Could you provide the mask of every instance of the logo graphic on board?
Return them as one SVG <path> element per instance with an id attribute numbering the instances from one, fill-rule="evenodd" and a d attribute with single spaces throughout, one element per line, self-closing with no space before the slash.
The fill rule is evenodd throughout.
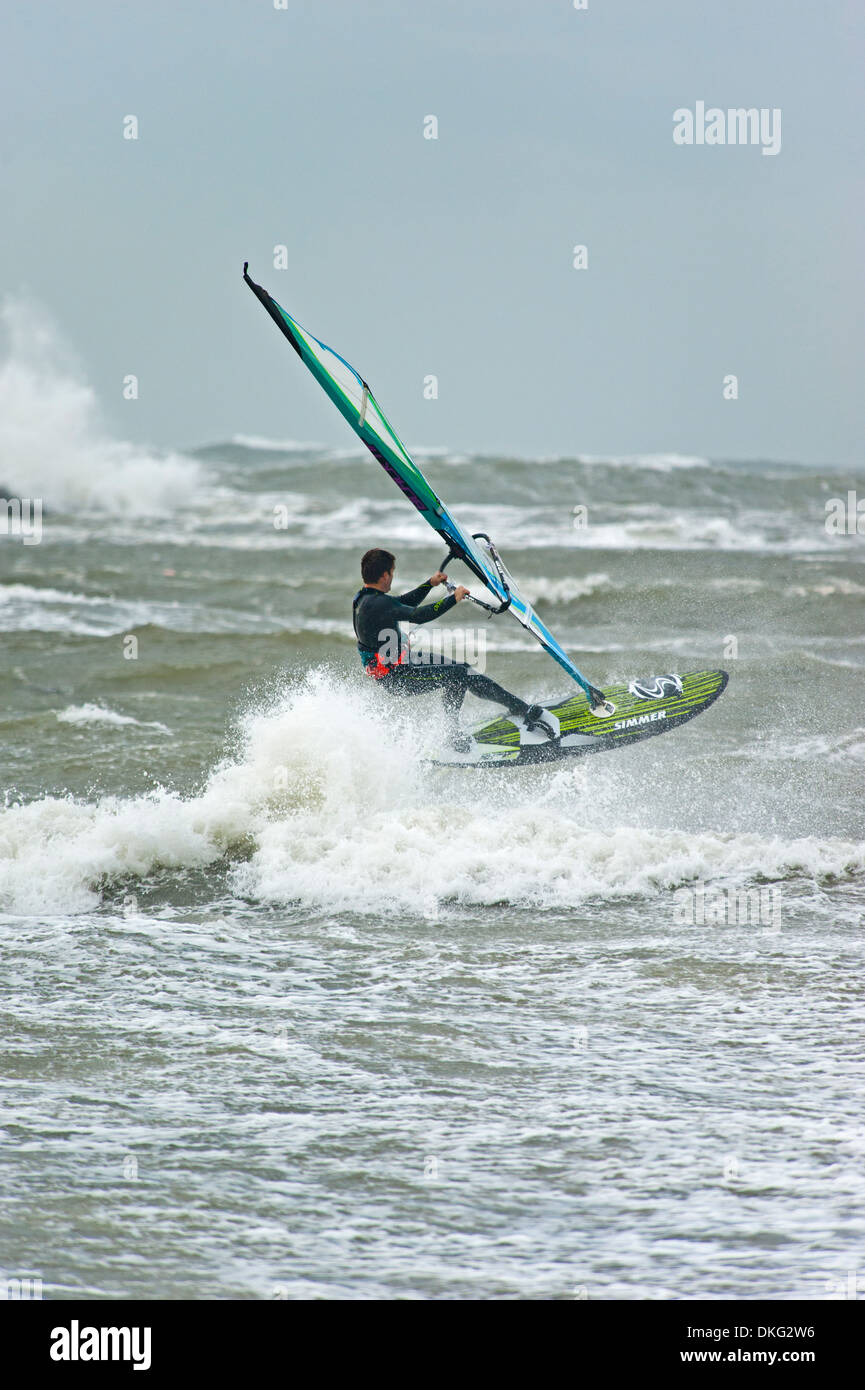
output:
<path id="1" fill-rule="evenodd" d="M 639 699 L 659 699 L 668 694 L 681 694 L 683 689 L 681 678 L 674 673 L 645 679 L 631 681 L 628 686 L 628 691 Z"/>

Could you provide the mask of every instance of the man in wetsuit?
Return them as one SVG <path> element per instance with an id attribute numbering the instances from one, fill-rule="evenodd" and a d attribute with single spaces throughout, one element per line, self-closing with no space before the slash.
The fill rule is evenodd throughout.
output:
<path id="1" fill-rule="evenodd" d="M 536 705 L 529 705 L 468 665 L 444 659 L 423 662 L 411 661 L 399 627 L 401 621 L 422 624 L 438 618 L 468 596 L 468 589 L 460 585 L 447 597 L 425 606 L 421 605 L 433 588 L 446 581 L 447 575 L 439 571 L 416 588 L 396 597 L 389 594 L 394 575 L 395 558 L 391 552 L 372 548 L 361 559 L 361 572 L 364 584 L 353 600 L 353 624 L 364 671 L 393 695 L 409 696 L 442 689 L 445 710 L 452 722 L 452 745 L 465 752 L 470 746 L 470 740 L 458 730 L 457 719 L 466 692 L 502 705 L 528 728 L 538 728 L 553 738 L 557 732 L 547 711 Z"/>

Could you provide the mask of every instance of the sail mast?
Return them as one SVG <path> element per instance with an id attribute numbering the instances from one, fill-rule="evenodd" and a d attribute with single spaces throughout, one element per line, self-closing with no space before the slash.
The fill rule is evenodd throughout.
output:
<path id="1" fill-rule="evenodd" d="M 494 612 L 509 611 L 530 632 L 553 659 L 578 683 L 593 704 L 603 695 L 589 683 L 536 614 L 502 566 L 494 546 L 483 533 L 469 534 L 457 521 L 426 480 L 380 408 L 367 382 L 341 355 L 305 330 L 264 288 L 252 280 L 244 262 L 243 279 L 353 430 L 448 548 L 449 555 L 462 560 L 499 602 Z"/>

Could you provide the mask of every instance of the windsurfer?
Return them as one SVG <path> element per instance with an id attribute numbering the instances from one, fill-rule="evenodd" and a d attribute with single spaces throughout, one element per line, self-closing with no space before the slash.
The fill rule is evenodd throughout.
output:
<path id="1" fill-rule="evenodd" d="M 434 588 L 446 582 L 447 576 L 440 570 L 419 586 L 397 597 L 390 594 L 396 563 L 393 553 L 382 549 L 370 549 L 360 560 L 363 585 L 353 600 L 353 624 L 359 652 L 366 673 L 393 695 L 410 696 L 441 689 L 445 709 L 452 723 L 451 745 L 467 750 L 471 741 L 458 729 L 457 720 L 466 692 L 504 706 L 512 716 L 518 717 L 527 729 L 536 728 L 552 739 L 558 733 L 548 712 L 538 705 L 530 705 L 466 663 L 439 658 L 434 661 L 408 660 L 408 649 L 398 625 L 402 621 L 421 625 L 442 616 L 470 594 L 467 588 L 458 585 L 451 594 L 431 604 L 422 603 Z"/>

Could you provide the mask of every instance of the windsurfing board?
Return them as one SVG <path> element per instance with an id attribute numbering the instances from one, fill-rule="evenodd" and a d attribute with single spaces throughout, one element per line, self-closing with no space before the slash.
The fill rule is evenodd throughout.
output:
<path id="1" fill-rule="evenodd" d="M 553 742 L 534 731 L 528 731 L 519 719 L 506 715 L 475 726 L 469 732 L 473 743 L 467 752 L 444 750 L 431 760 L 435 766 L 509 768 L 555 762 L 565 758 L 621 748 L 671 730 L 706 710 L 726 688 L 729 674 L 721 669 L 682 674 L 673 674 L 633 680 L 626 684 L 604 686 L 604 695 L 615 707 L 614 713 L 600 717 L 594 715 L 581 691 L 557 703 L 544 705 L 560 720 L 561 737 Z"/>

